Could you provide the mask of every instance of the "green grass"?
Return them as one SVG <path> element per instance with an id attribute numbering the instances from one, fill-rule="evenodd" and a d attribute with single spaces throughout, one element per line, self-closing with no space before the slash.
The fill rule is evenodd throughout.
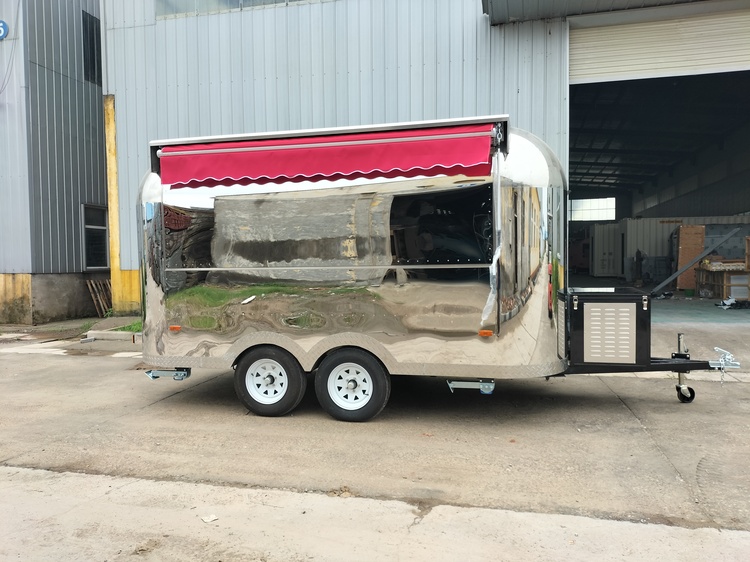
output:
<path id="1" fill-rule="evenodd" d="M 188 319 L 188 323 L 193 329 L 210 330 L 217 328 L 217 320 L 214 318 L 206 316 L 190 316 Z"/>
<path id="2" fill-rule="evenodd" d="M 218 287 L 202 285 L 191 287 L 168 296 L 166 305 L 169 310 L 180 304 L 186 304 L 194 307 L 211 308 L 219 307 L 234 301 L 241 301 L 252 296 L 275 294 L 293 295 L 312 294 L 321 295 L 330 294 L 367 293 L 367 289 L 363 287 L 304 288 L 300 287 L 268 284 L 270 285 L 253 285 L 241 287 Z"/>
<path id="3" fill-rule="evenodd" d="M 94 321 L 86 321 L 82 326 L 80 330 L 82 334 L 86 333 L 92 328 L 95 323 Z"/>
<path id="4" fill-rule="evenodd" d="M 138 333 L 142 332 L 142 320 L 137 320 L 128 325 L 121 327 L 115 329 L 115 331 L 120 331 Z"/>
<path id="5" fill-rule="evenodd" d="M 284 323 L 290 326 L 307 329 L 324 327 L 325 323 L 325 319 L 318 314 L 310 312 L 305 312 L 296 316 L 285 318 Z"/>

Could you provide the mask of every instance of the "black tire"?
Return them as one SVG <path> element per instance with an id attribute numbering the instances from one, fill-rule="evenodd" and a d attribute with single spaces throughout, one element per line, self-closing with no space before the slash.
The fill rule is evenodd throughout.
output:
<path id="1" fill-rule="evenodd" d="M 297 360 L 289 353 L 279 348 L 267 346 L 254 349 L 243 356 L 236 366 L 234 380 L 236 394 L 246 408 L 257 415 L 274 417 L 286 415 L 298 406 L 304 396 L 307 385 L 307 379 Z"/>
<path id="2" fill-rule="evenodd" d="M 689 396 L 685 396 L 681 391 L 679 386 L 677 386 L 677 395 L 680 402 L 685 403 L 691 403 L 694 399 L 696 394 L 693 388 L 689 387 L 687 389 L 689 393 Z"/>
<path id="3" fill-rule="evenodd" d="M 332 352 L 322 361 L 315 375 L 315 389 L 320 405 L 329 415 L 341 421 L 360 422 L 370 420 L 379 414 L 388 402 L 391 390 L 390 376 L 380 362 L 367 352 L 354 348 L 346 348 Z"/>

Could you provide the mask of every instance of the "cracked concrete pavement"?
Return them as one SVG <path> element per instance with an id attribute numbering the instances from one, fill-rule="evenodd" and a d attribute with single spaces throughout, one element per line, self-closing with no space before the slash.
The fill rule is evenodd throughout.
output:
<path id="1" fill-rule="evenodd" d="M 691 373 L 697 396 L 692 404 L 678 403 L 670 374 L 582 376 L 548 380 L 503 381 L 490 397 L 469 391 L 450 393 L 442 379 L 395 379 L 391 402 L 381 416 L 366 424 L 345 424 L 326 417 L 310 391 L 292 416 L 272 419 L 248 415 L 235 398 L 230 372 L 198 370 L 185 382 L 147 380 L 138 356 L 125 356 L 134 346 L 125 342 L 56 341 L 34 351 L 40 339 L 0 343 L 0 390 L 0 560 L 244 560 L 619 560 L 745 560 L 750 549 L 750 387 L 748 383 L 748 323 L 708 323 L 686 326 L 656 322 L 652 336 L 654 354 L 670 351 L 677 331 L 686 331 L 693 357 L 706 357 L 715 344 L 735 352 L 745 365 L 721 383 L 719 373 Z"/>

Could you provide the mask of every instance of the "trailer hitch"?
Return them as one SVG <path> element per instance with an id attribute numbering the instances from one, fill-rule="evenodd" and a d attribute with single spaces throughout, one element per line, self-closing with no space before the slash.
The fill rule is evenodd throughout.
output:
<path id="1" fill-rule="evenodd" d="M 709 361 L 709 366 L 713 369 L 720 370 L 722 374 L 722 384 L 723 382 L 723 377 L 727 368 L 740 368 L 740 363 L 734 359 L 733 354 L 719 347 L 713 349 L 721 354 L 718 360 L 713 361 Z"/>
<path id="2" fill-rule="evenodd" d="M 724 380 L 724 376 L 727 368 L 740 368 L 740 363 L 734 359 L 733 354 L 719 347 L 715 347 L 714 350 L 721 354 L 717 360 L 703 362 L 711 370 L 720 370 L 721 374 L 721 383 L 723 386 Z M 695 391 L 687 385 L 685 376 L 688 371 L 680 371 L 678 374 L 678 383 L 676 386 L 677 395 L 680 402 L 687 403 L 692 402 L 695 396 Z M 673 359 L 689 361 L 690 357 L 684 341 L 684 334 L 678 332 L 678 352 L 671 355 Z"/>
<path id="3" fill-rule="evenodd" d="M 727 368 L 740 368 L 740 362 L 736 361 L 732 353 L 716 346 L 714 349 L 717 352 L 722 353 L 718 360 L 714 361 L 709 361 L 709 365 L 713 368 L 723 370 Z"/>

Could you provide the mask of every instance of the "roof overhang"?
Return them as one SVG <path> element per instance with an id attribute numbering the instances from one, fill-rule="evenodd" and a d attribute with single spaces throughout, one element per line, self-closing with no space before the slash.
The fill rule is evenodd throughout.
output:
<path id="1" fill-rule="evenodd" d="M 674 7 L 679 4 L 701 4 L 705 5 L 716 3 L 709 0 L 612 0 L 597 2 L 581 1 L 537 0 L 533 2 L 526 0 L 482 0 L 482 6 L 484 14 L 489 15 L 490 25 L 498 25 L 528 21 L 562 18 L 592 14 L 620 14 L 633 11 L 664 6 Z"/>

